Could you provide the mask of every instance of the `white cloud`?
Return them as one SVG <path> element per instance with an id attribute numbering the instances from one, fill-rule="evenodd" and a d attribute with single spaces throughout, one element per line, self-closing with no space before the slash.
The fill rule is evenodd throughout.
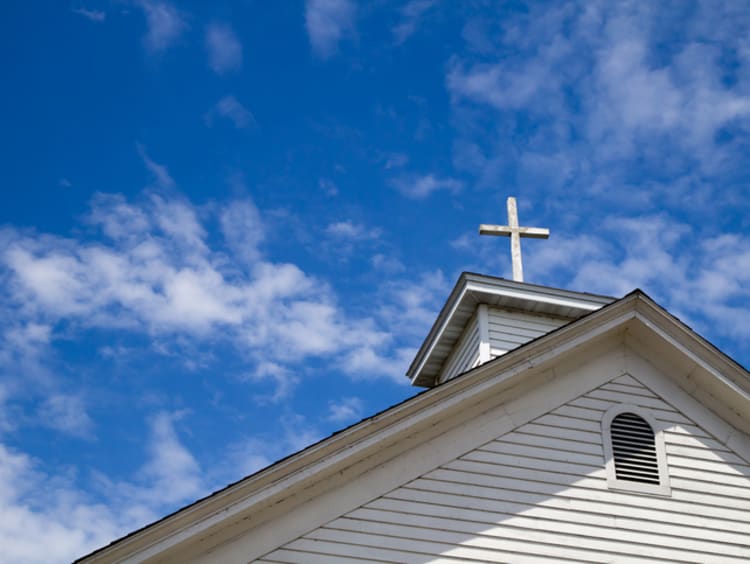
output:
<path id="1" fill-rule="evenodd" d="M 205 119 L 208 126 L 213 125 L 214 118 L 219 117 L 230 120 L 237 129 L 244 129 L 255 125 L 256 123 L 254 116 L 234 95 L 228 95 L 221 98 L 211 109 L 206 115 Z"/>
<path id="2" fill-rule="evenodd" d="M 146 18 L 147 32 L 143 39 L 146 50 L 157 55 L 162 53 L 177 43 L 188 27 L 185 14 L 170 3 L 165 1 L 149 0 L 137 0 L 137 4 L 143 11 Z"/>
<path id="3" fill-rule="evenodd" d="M 260 252 L 259 247 L 265 237 L 266 227 L 262 219 L 260 212 L 253 201 L 248 199 L 234 201 L 224 207 L 220 215 L 220 224 L 223 235 L 235 255 L 247 263 L 251 263 L 260 259 Z"/>
<path id="4" fill-rule="evenodd" d="M 156 226 L 173 242 L 195 252 L 206 252 L 207 248 L 204 242 L 207 234 L 198 217 L 197 211 L 189 202 L 178 197 L 168 199 L 155 195 L 150 195 L 153 207 L 153 216 Z"/>
<path id="5" fill-rule="evenodd" d="M 0 544 L 3 548 L 2 557 L 5 562 L 41 563 L 70 561 L 95 548 L 108 542 L 123 530 L 122 523 L 117 523 L 115 517 L 105 506 L 84 501 L 72 485 L 61 487 L 36 471 L 35 461 L 25 454 L 13 451 L 0 444 Z"/>
<path id="6" fill-rule="evenodd" d="M 133 497 L 147 504 L 151 498 L 158 499 L 160 504 L 175 504 L 190 499 L 194 499 L 204 492 L 201 469 L 192 454 L 180 441 L 175 429 L 175 422 L 183 417 L 184 413 L 159 412 L 150 422 L 151 434 L 149 445 L 149 459 L 139 472 L 140 479 L 145 486 L 138 486 L 133 489 Z"/>
<path id="7" fill-rule="evenodd" d="M 409 162 L 409 156 L 403 153 L 393 153 L 388 155 L 384 165 L 386 170 L 403 167 L 405 165 Z"/>
<path id="8" fill-rule="evenodd" d="M 338 188 L 335 183 L 331 180 L 326 178 L 320 178 L 318 182 L 318 186 L 322 189 L 327 196 L 331 197 L 335 196 L 339 194 Z"/>
<path id="9" fill-rule="evenodd" d="M 545 60 L 541 54 L 539 60 L 526 61 L 517 68 L 507 66 L 502 63 L 496 64 L 479 63 L 466 68 L 460 61 L 454 59 L 450 64 L 447 79 L 448 90 L 454 98 L 454 103 L 464 98 L 493 106 L 499 109 L 512 110 L 529 107 L 531 111 L 547 112 L 552 109 L 549 104 L 540 103 L 546 98 L 554 102 L 559 88 L 559 79 L 553 71 L 558 53 Z M 547 53 L 560 46 L 553 45 L 541 48 L 542 53 Z"/>
<path id="10" fill-rule="evenodd" d="M 72 11 L 77 14 L 91 21 L 99 23 L 106 21 L 106 12 L 99 10 L 91 10 L 84 8 L 73 8 Z"/>
<path id="11" fill-rule="evenodd" d="M 299 381 L 299 379 L 292 370 L 279 364 L 272 362 L 263 362 L 257 366 L 254 370 L 246 375 L 243 379 L 258 383 L 269 380 L 276 386 L 271 394 L 259 394 L 255 395 L 255 399 L 262 404 L 267 403 L 277 403 L 284 399 L 288 398 Z"/>
<path id="12" fill-rule="evenodd" d="M 143 210 L 129 204 L 122 195 L 97 193 L 93 196 L 91 209 L 88 218 L 91 223 L 100 227 L 106 236 L 114 240 L 121 240 L 139 236 L 149 228 L 149 218 Z"/>
<path id="13" fill-rule="evenodd" d="M 390 280 L 382 286 L 377 313 L 384 326 L 389 327 L 400 335 L 421 338 L 425 337 L 439 310 L 451 289 L 451 284 L 440 269 L 404 279 L 394 279 Z"/>
<path id="14" fill-rule="evenodd" d="M 620 297 L 635 288 L 640 288 L 701 333 L 725 336 L 737 342 L 750 336 L 750 329 L 744 321 L 750 314 L 750 309 L 741 304 L 750 302 L 750 239 L 740 234 L 706 235 L 700 232 L 703 226 L 690 226 L 664 214 L 633 217 L 611 216 L 601 223 L 599 235 L 587 234 L 571 237 L 558 234 L 534 248 L 534 252 L 525 254 L 525 268 L 529 279 L 539 282 Z"/>
<path id="15" fill-rule="evenodd" d="M 400 44 L 404 42 L 416 32 L 421 20 L 427 11 L 436 4 L 436 0 L 411 0 L 401 7 L 401 20 L 392 30 L 396 43 Z"/>
<path id="16" fill-rule="evenodd" d="M 370 347 L 361 347 L 351 351 L 345 358 L 345 362 L 342 367 L 343 371 L 356 379 L 365 379 L 385 377 L 398 384 L 406 385 L 409 381 L 405 376 L 407 368 L 417 351 L 415 347 L 400 347 L 386 356 L 380 353 L 377 349 Z"/>
<path id="17" fill-rule="evenodd" d="M 150 424 L 149 456 L 136 481 L 112 483 L 101 475 L 89 480 L 92 487 L 101 489 L 101 501 L 94 500 L 82 493 L 73 480 L 74 475 L 66 476 L 65 468 L 58 468 L 55 476 L 47 475 L 39 469 L 39 462 L 24 453 L 12 450 L 0 443 L 0 543 L 3 561 L 29 563 L 68 562 L 106 544 L 112 540 L 153 520 L 168 510 L 208 492 L 201 471 L 192 455 L 179 440 L 173 424 L 181 415 L 163 412 L 155 415 Z"/>
<path id="18" fill-rule="evenodd" d="M 329 401 L 328 405 L 329 409 L 328 420 L 335 423 L 352 422 L 361 418 L 363 405 L 361 400 L 356 397 L 347 397 L 337 401 Z"/>
<path id="19" fill-rule="evenodd" d="M 750 60 L 740 54 L 746 51 L 739 38 L 750 21 L 746 13 L 729 13 L 726 3 L 699 3 L 678 26 L 685 31 L 680 40 L 666 45 L 662 38 L 672 36 L 673 7 L 660 4 L 567 4 L 551 9 L 530 5 L 528 16 L 490 20 L 480 39 L 482 55 L 467 53 L 450 59 L 445 79 L 461 134 L 453 161 L 481 178 L 479 185 L 494 184 L 521 166 L 517 182 L 527 185 L 554 182 L 553 188 L 570 185 L 590 193 L 598 189 L 600 173 L 612 184 L 632 174 L 633 168 L 675 177 L 697 169 L 698 174 L 724 175 L 741 167 L 745 148 L 742 140 L 750 127 Z M 545 174 L 541 179 L 533 162 L 564 165 L 561 173 Z M 534 128 L 515 135 L 518 111 L 529 117 Z M 479 148 L 477 132 L 485 130 L 495 139 Z M 491 133 L 493 127 L 504 133 Z"/>
<path id="20" fill-rule="evenodd" d="M 378 253 L 373 255 L 370 261 L 374 269 L 382 271 L 386 273 L 393 274 L 399 273 L 405 271 L 406 269 L 405 265 L 397 258 L 383 253 Z"/>
<path id="21" fill-rule="evenodd" d="M 431 174 L 421 175 L 406 175 L 394 178 L 391 182 L 403 195 L 409 198 L 418 199 L 426 198 L 436 191 L 443 190 L 453 193 L 460 191 L 463 187 L 463 183 L 457 179 L 446 177 L 441 177 Z"/>
<path id="22" fill-rule="evenodd" d="M 282 458 L 317 442 L 323 438 L 323 434 L 314 424 L 301 415 L 293 412 L 286 412 L 280 418 L 281 432 L 268 433 L 266 429 L 259 429 L 257 433 L 230 446 L 228 458 L 239 475 L 246 476 L 254 473 Z"/>
<path id="23" fill-rule="evenodd" d="M 352 241 L 360 241 L 377 239 L 382 235 L 382 230 L 378 228 L 369 228 L 360 223 L 355 223 L 350 220 L 346 220 L 329 224 L 325 230 L 327 234 L 335 238 L 346 239 Z"/>
<path id="24" fill-rule="evenodd" d="M 167 167 L 152 160 L 147 153 L 144 146 L 138 143 L 136 146 L 138 153 L 147 169 L 153 176 L 157 187 L 165 189 L 172 188 L 175 186 L 175 180 L 170 176 Z"/>
<path id="25" fill-rule="evenodd" d="M 237 71 L 241 69 L 243 61 L 242 45 L 237 36 L 230 25 L 223 23 L 212 23 L 207 27 L 205 40 L 209 58 L 209 65 L 213 71 L 220 75 L 232 71 Z"/>
<path id="26" fill-rule="evenodd" d="M 97 195 L 88 221 L 100 227 L 107 239 L 86 241 L 7 230 L 5 250 L 0 256 L 1 274 L 7 279 L 5 303 L 18 311 L 16 318 L 28 326 L 54 327 L 64 322 L 68 331 L 82 328 L 146 332 L 169 349 L 186 347 L 191 339 L 225 340 L 262 362 L 288 365 L 308 356 L 340 358 L 363 346 L 387 357 L 394 337 L 370 317 L 349 316 L 327 285 L 291 264 L 273 263 L 263 258 L 259 246 L 267 230 L 255 205 L 248 199 L 199 210 L 183 199 L 146 193 L 138 205 L 127 201 L 121 195 Z M 204 221 L 218 219 L 225 239 L 209 241 Z M 373 236 L 372 229 L 359 235 Z"/>
<path id="27" fill-rule="evenodd" d="M 41 424 L 61 432 L 84 439 L 92 438 L 93 423 L 86 410 L 86 406 L 81 396 L 57 393 L 47 398 L 39 408 L 37 416 Z"/>
<path id="28" fill-rule="evenodd" d="M 354 31 L 355 5 L 351 0 L 306 0 L 305 15 L 305 23 L 313 51 L 317 56 L 324 59 L 331 56 L 337 51 L 339 42 L 347 36 L 352 35 Z"/>
<path id="29" fill-rule="evenodd" d="M 709 160 L 715 144 L 717 130 L 732 122 L 747 129 L 750 124 L 750 91 L 737 86 L 733 88 L 722 83 L 722 72 L 717 63 L 719 54 L 715 47 L 697 43 L 687 44 L 668 65 L 655 67 L 650 61 L 652 54 L 646 38 L 636 33 L 637 23 L 624 26 L 633 34 L 629 37 L 616 37 L 600 51 L 596 68 L 597 90 L 587 98 L 593 112 L 589 120 L 589 131 L 594 140 L 607 140 L 627 155 L 638 151 L 640 142 L 647 136 L 666 135 L 675 143 L 698 153 L 699 157 Z"/>

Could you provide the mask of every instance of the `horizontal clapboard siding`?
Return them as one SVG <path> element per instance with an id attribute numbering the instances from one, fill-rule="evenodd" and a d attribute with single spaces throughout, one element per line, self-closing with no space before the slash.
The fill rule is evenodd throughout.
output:
<path id="1" fill-rule="evenodd" d="M 569 320 L 515 311 L 511 311 L 495 308 L 488 308 L 488 315 L 490 354 L 494 357 L 499 356 L 547 333 L 569 322 Z"/>
<path id="2" fill-rule="evenodd" d="M 438 382 L 443 382 L 476 366 L 479 360 L 479 351 L 480 339 L 478 321 L 475 315 L 469 322 L 459 342 L 453 352 L 448 358 L 438 377 Z"/>
<path id="3" fill-rule="evenodd" d="M 472 562 L 594 562 L 626 560 L 632 562 L 750 562 L 750 467 L 748 463 L 632 377 L 623 376 L 502 436 L 313 531 L 266 556 L 264 562 L 304 563 L 373 562 L 445 563 Z M 624 402 L 647 409 L 664 431 L 671 488 L 671 496 L 642 495 L 609 489 L 604 464 L 601 424 L 606 409 Z"/>

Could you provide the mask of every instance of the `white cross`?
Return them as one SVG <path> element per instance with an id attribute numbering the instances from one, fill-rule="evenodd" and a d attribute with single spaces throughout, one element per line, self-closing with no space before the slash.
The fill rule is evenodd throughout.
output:
<path id="1" fill-rule="evenodd" d="M 519 227 L 516 202 L 515 197 L 507 197 L 508 226 L 481 224 L 479 229 L 480 235 L 510 236 L 511 240 L 511 247 L 513 271 L 513 280 L 523 282 L 523 272 L 520 237 L 540 238 L 545 239 L 549 237 L 549 230 L 545 228 L 529 227 Z"/>

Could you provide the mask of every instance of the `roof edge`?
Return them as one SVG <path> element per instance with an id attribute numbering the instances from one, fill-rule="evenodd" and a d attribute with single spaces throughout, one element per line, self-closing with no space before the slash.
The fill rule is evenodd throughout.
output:
<path id="1" fill-rule="evenodd" d="M 710 366 L 715 364 L 723 374 L 713 370 L 712 374 L 732 384 L 740 401 L 750 406 L 750 372 L 659 305 L 641 290 L 635 290 L 618 300 L 444 383 L 423 392 L 325 439 L 131 534 L 80 558 L 77 562 L 95 562 L 108 557 L 123 558 L 162 546 L 154 555 L 176 548 L 187 538 L 253 507 L 273 500 L 277 491 L 290 492 L 314 483 L 332 466 L 353 461 L 366 449 L 376 448 L 382 441 L 409 430 L 412 424 L 428 421 L 445 410 L 473 401 L 499 386 L 508 386 L 532 369 L 548 366 L 554 359 L 598 338 L 604 337 L 636 320 L 656 333 L 669 336 L 666 342 L 684 354 L 691 354 Z"/>

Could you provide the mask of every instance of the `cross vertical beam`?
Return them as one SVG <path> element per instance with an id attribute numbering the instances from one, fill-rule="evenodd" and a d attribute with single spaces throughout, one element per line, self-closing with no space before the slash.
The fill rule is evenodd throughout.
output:
<path id="1" fill-rule="evenodd" d="M 523 270 L 520 238 L 524 237 L 545 239 L 549 237 L 549 230 L 545 228 L 529 227 L 520 227 L 518 219 L 516 199 L 508 196 L 507 200 L 508 226 L 497 225 L 481 224 L 479 229 L 480 235 L 507 236 L 511 237 L 511 250 L 513 273 L 513 280 L 523 282 Z"/>
<path id="2" fill-rule="evenodd" d="M 523 270 L 520 238 L 516 199 L 510 196 L 507 200 L 507 207 L 508 221 L 510 229 L 512 266 L 513 270 L 513 279 L 517 281 L 523 281 Z"/>

